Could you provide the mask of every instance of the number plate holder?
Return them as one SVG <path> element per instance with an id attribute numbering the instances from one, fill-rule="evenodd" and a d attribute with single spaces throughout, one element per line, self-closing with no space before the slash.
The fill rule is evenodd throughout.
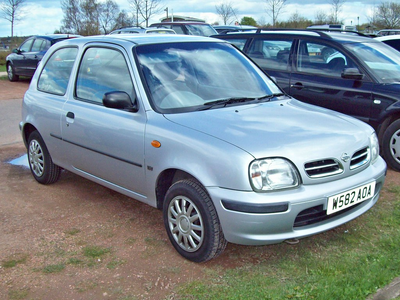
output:
<path id="1" fill-rule="evenodd" d="M 351 190 L 338 194 L 328 197 L 328 201 L 327 214 L 328 215 L 332 214 L 347 208 L 357 204 L 373 197 L 375 192 L 375 181 L 370 183 L 369 183 Z"/>

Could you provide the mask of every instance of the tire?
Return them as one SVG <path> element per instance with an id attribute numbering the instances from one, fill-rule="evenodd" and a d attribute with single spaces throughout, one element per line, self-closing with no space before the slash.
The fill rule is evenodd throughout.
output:
<path id="1" fill-rule="evenodd" d="M 169 238 L 176 251 L 187 259 L 194 262 L 204 262 L 216 257 L 222 253 L 225 248 L 227 243 L 224 237 L 217 213 L 212 201 L 203 187 L 195 180 L 188 179 L 179 181 L 172 185 L 167 192 L 163 206 L 163 212 L 164 224 Z"/>
<path id="2" fill-rule="evenodd" d="M 386 162 L 390 168 L 396 171 L 400 171 L 400 120 L 397 120 L 388 127 L 383 136 L 382 147 L 382 152 Z"/>
<path id="3" fill-rule="evenodd" d="M 11 63 L 8 63 L 7 66 L 7 73 L 9 81 L 14 82 L 19 80 L 19 76 L 15 74 L 14 68 L 13 68 Z"/>
<path id="4" fill-rule="evenodd" d="M 31 171 L 33 176 L 35 180 L 42 184 L 50 184 L 56 182 L 59 178 L 61 172 L 61 168 L 53 163 L 53 162 L 46 146 L 41 136 L 37 131 L 33 131 L 29 136 L 28 141 L 28 160 Z"/>

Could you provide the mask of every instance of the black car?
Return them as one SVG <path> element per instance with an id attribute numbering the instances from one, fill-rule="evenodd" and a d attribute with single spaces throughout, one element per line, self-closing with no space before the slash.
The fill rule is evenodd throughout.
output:
<path id="1" fill-rule="evenodd" d="M 37 67 L 38 63 L 42 58 L 49 48 L 54 44 L 60 41 L 71 38 L 76 37 L 78 35 L 57 34 L 53 34 L 54 35 L 34 36 L 30 37 L 21 44 L 19 48 L 13 50 L 11 54 L 6 57 L 6 62 L 8 77 L 9 81 L 18 81 L 19 76 L 23 76 L 32 77 Z"/>
<path id="2" fill-rule="evenodd" d="M 218 38 L 227 40 L 234 44 L 250 57 L 263 70 L 273 77 L 285 92 L 301 101 L 335 110 L 355 117 L 368 123 L 378 132 L 382 154 L 391 168 L 400 171 L 400 53 L 389 46 L 373 38 L 347 33 L 300 30 L 258 30 L 252 33 L 237 33 L 214 36 Z"/>

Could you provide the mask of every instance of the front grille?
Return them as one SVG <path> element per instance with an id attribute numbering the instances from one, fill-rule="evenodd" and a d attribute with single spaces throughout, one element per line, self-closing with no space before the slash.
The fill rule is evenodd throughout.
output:
<path id="1" fill-rule="evenodd" d="M 360 167 L 368 163 L 370 159 L 369 150 L 369 148 L 367 147 L 358 151 L 352 156 L 350 164 L 350 169 L 352 169 L 352 170 Z"/>
<path id="2" fill-rule="evenodd" d="M 325 159 L 309 162 L 304 165 L 305 171 L 310 178 L 319 178 L 331 176 L 343 173 L 344 168 L 340 161 L 336 159 Z M 369 147 L 366 147 L 354 153 L 350 161 L 350 171 L 361 167 L 369 163 L 370 159 L 370 154 Z M 342 160 L 347 161 L 343 157 Z"/>
<path id="3" fill-rule="evenodd" d="M 319 178 L 339 174 L 343 172 L 343 167 L 337 160 L 331 159 L 325 159 L 323 160 L 316 161 L 310 162 L 305 164 L 305 170 L 308 176 L 312 178 Z"/>

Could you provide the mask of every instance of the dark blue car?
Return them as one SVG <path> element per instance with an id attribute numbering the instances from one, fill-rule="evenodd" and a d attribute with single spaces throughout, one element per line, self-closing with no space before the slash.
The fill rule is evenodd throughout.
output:
<path id="1" fill-rule="evenodd" d="M 10 81 L 18 81 L 20 76 L 25 76 L 32 77 L 37 67 L 38 63 L 42 58 L 49 48 L 54 44 L 60 41 L 71 38 L 76 37 L 78 35 L 60 34 L 52 34 L 54 35 L 32 36 L 27 39 L 21 44 L 19 48 L 13 50 L 11 54 L 6 57 L 6 62 L 8 77 Z"/>

